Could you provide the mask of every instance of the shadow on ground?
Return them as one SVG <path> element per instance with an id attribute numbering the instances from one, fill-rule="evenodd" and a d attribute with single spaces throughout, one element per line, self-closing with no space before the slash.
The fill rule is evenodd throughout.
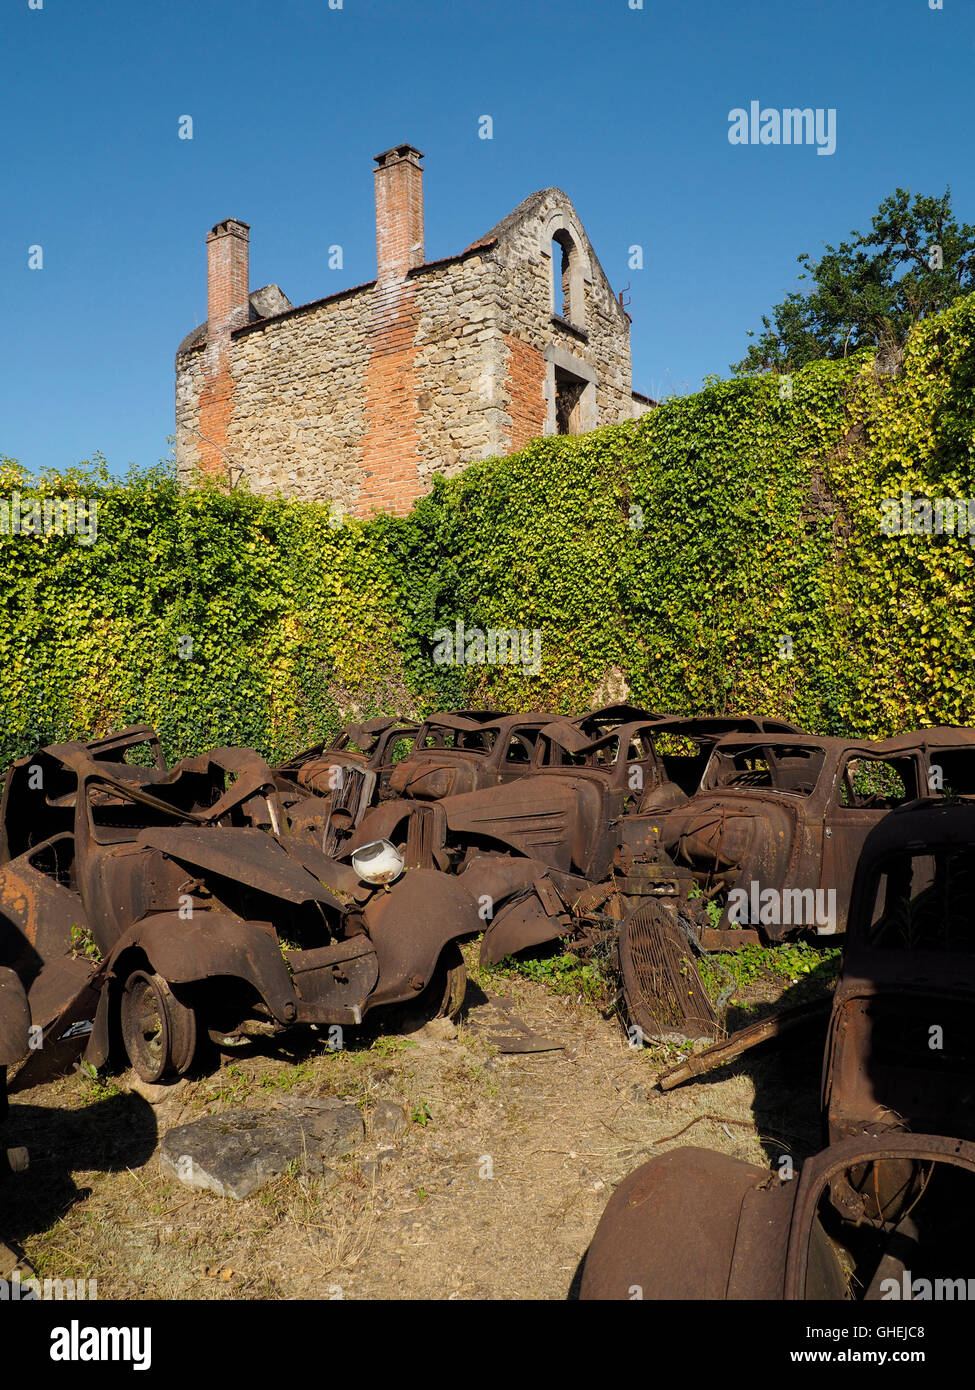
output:
<path id="1" fill-rule="evenodd" d="M 32 1234 L 45 1231 L 77 1202 L 88 1196 L 88 1190 L 77 1187 L 72 1173 L 82 1171 L 116 1172 L 144 1166 L 156 1148 L 158 1133 L 153 1108 L 139 1095 L 125 1092 L 76 1109 L 55 1109 L 12 1101 L 3 1137 L 6 1146 L 24 1146 L 29 1150 L 30 1165 L 26 1172 L 0 1176 L 0 1239 L 15 1245 Z"/>

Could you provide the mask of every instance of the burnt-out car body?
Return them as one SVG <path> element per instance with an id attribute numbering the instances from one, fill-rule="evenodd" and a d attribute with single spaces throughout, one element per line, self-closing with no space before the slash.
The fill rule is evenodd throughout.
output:
<path id="1" fill-rule="evenodd" d="M 757 716 L 692 718 L 655 714 L 621 704 L 575 720 L 556 720 L 540 730 L 531 770 L 587 768 L 601 772 L 612 787 L 623 794 L 624 814 L 665 813 L 672 806 L 683 805 L 695 794 L 716 742 L 734 733 L 799 733 L 788 723 Z"/>
<path id="2" fill-rule="evenodd" d="M 425 720 L 417 733 L 413 750 L 396 764 L 389 778 L 384 798 L 400 797 L 432 801 L 514 781 L 529 773 L 539 729 L 551 720 L 551 715 L 539 712 L 516 714 L 493 711 L 464 710 L 435 714 Z"/>
<path id="3" fill-rule="evenodd" d="M 975 1146 L 957 1139 L 921 1134 L 895 1134 L 844 1139 L 806 1161 L 798 1174 L 787 1168 L 775 1172 L 701 1148 L 676 1148 L 649 1161 L 625 1178 L 610 1198 L 587 1252 L 580 1288 L 580 1299 L 858 1301 L 968 1297 L 975 1284 L 970 1277 L 970 1255 L 975 1235 Z"/>
<path id="4" fill-rule="evenodd" d="M 924 800 L 896 810 L 871 832 L 864 845 L 854 883 L 842 969 L 834 991 L 823 1073 L 823 1109 L 830 1141 L 853 1135 L 909 1129 L 975 1140 L 975 804 Z"/>
<path id="5" fill-rule="evenodd" d="M 923 731 L 881 741 L 781 736 L 774 738 L 727 737 L 715 746 L 698 792 L 685 807 L 671 810 L 660 828 L 663 847 L 677 865 L 690 868 L 704 890 L 724 905 L 719 929 L 756 928 L 763 939 L 774 942 L 806 929 L 829 936 L 845 931 L 854 868 L 867 835 L 890 811 L 919 797 L 950 768 L 954 786 L 975 786 L 975 731 L 948 728 Z"/>
<path id="6" fill-rule="evenodd" d="M 368 809 L 389 794 L 389 784 L 396 765 L 413 751 L 419 727 L 416 723 L 388 717 L 378 717 L 367 722 L 347 724 L 329 744 L 321 743 L 300 753 L 274 769 L 275 782 L 292 829 L 307 836 L 327 854 L 333 855 L 359 824 Z"/>
<path id="7" fill-rule="evenodd" d="M 599 772 L 584 768 L 545 771 L 504 785 L 451 796 L 424 805 L 404 799 L 385 803 L 368 812 L 351 842 L 353 847 L 383 838 L 405 849 L 410 835 L 421 832 L 426 854 L 448 875 L 456 875 L 477 901 L 489 901 L 488 923 L 503 903 L 541 890 L 550 910 L 560 916 L 611 869 L 615 846 L 615 821 L 622 812 L 621 794 L 612 790 Z M 552 939 L 553 929 L 550 923 L 543 939 Z"/>
<path id="8" fill-rule="evenodd" d="M 26 988 L 32 1023 L 43 1030 L 44 1046 L 33 1052 L 12 1083 L 18 1088 L 36 1083 L 68 1036 L 77 1053 L 79 1032 L 88 1024 L 85 1057 L 97 1066 L 107 1058 L 117 1026 L 132 1064 L 147 1081 L 187 1070 L 194 1059 L 199 1029 L 227 1037 L 253 1023 L 272 1032 L 297 1024 L 355 1025 L 377 1006 L 423 999 L 434 1009 L 456 1010 L 463 997 L 464 971 L 457 940 L 478 930 L 477 909 L 461 885 L 423 863 L 399 864 L 377 878 L 362 858 L 349 864 L 330 857 L 289 829 L 272 770 L 250 749 L 217 749 L 169 769 L 128 765 L 123 755 L 150 741 L 151 730 L 135 729 L 115 738 L 110 759 L 94 757 L 102 748 L 77 742 L 51 746 L 15 763 L 7 776 L 0 816 L 4 862 L 0 868 L 0 963 L 13 970 Z"/>
<path id="9" fill-rule="evenodd" d="M 487 912 L 481 960 L 488 964 L 572 933 L 580 925 L 588 933 L 593 913 L 620 921 L 644 898 L 678 901 L 695 883 L 691 867 L 675 865 L 660 845 L 660 816 L 636 813 L 652 789 L 670 806 L 686 803 L 688 794 L 671 777 L 679 772 L 688 785 L 695 784 L 704 760 L 701 750 L 717 743 L 730 728 L 760 730 L 758 719 L 690 720 L 658 715 L 629 706 L 613 706 L 577 720 L 554 720 L 540 728 L 530 775 L 508 783 L 441 798 L 430 810 L 428 832 L 433 858 L 442 869 L 455 873 Z M 352 845 L 380 838 L 403 844 L 412 813 L 410 802 L 392 800 L 372 809 L 361 822 Z M 694 740 L 693 769 L 684 765 L 686 754 L 669 764 L 657 743 L 658 734 Z"/>

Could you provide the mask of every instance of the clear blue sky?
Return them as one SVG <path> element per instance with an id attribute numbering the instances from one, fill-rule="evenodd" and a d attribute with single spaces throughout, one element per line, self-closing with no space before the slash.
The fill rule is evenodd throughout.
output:
<path id="1" fill-rule="evenodd" d="M 640 11 L 627 0 L 346 0 L 335 10 L 324 0 L 42 0 L 1 1 L 0 42 L 4 198 L 0 229 L 0 450 L 34 469 L 69 465 L 101 449 L 114 471 L 165 457 L 173 427 L 173 356 L 180 339 L 206 316 L 204 233 L 218 220 L 233 215 L 251 223 L 251 288 L 273 281 L 297 304 L 370 279 L 375 272 L 372 155 L 405 140 L 425 151 L 426 249 L 430 259 L 460 251 L 535 189 L 558 184 L 571 195 L 615 290 L 630 283 L 634 386 L 655 395 L 688 391 L 744 354 L 747 330 L 796 283 L 796 256 L 866 226 L 879 201 L 898 185 L 938 194 L 950 182 L 957 216 L 974 222 L 975 0 L 946 0 L 940 12 L 923 0 L 647 0 Z M 727 113 L 754 100 L 764 107 L 836 108 L 837 152 L 820 157 L 814 147 L 732 146 Z M 644 270 L 627 269 L 627 250 L 635 242 L 644 247 Z M 328 270 L 327 247 L 344 246 L 344 270 Z M 28 246 L 43 246 L 44 270 L 28 270 Z M 478 139 L 478 117 L 493 116 L 494 140 Z M 194 118 L 193 141 L 176 138 L 182 115 Z"/>

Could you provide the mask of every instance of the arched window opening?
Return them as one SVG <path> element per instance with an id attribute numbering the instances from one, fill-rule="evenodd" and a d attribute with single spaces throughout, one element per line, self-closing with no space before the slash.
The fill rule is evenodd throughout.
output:
<path id="1" fill-rule="evenodd" d="M 553 312 L 567 321 L 572 322 L 571 261 L 574 248 L 570 237 L 564 232 L 559 232 L 553 237 L 551 245 L 553 288 Z"/>

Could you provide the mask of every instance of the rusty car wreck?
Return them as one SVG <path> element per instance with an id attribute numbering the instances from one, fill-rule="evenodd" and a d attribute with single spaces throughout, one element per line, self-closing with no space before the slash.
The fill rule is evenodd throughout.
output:
<path id="1" fill-rule="evenodd" d="M 892 1134 L 844 1139 L 806 1161 L 798 1177 L 781 1175 L 709 1150 L 682 1146 L 649 1161 L 625 1178 L 610 1198 L 586 1255 L 580 1290 L 582 1300 L 815 1300 L 868 1301 L 935 1297 L 937 1288 L 969 1282 L 975 1200 L 975 1146 L 961 1140 L 922 1134 Z"/>
<path id="2" fill-rule="evenodd" d="M 924 798 L 889 813 L 866 837 L 855 872 L 841 966 L 832 994 L 802 1000 L 755 1022 L 660 1074 L 658 1084 L 664 1091 L 701 1076 L 795 1030 L 816 1027 L 825 1039 L 822 1085 L 823 1124 L 828 1141 L 907 1128 L 975 1140 L 975 1100 L 969 1080 L 975 1048 L 971 1017 L 975 994 L 975 940 L 971 927 L 975 893 L 975 806 L 969 801 L 956 802 Z"/>
<path id="3" fill-rule="evenodd" d="M 32 1023 L 44 1031 L 44 1047 L 33 1051 L 11 1082 L 11 1090 L 31 1085 L 53 1064 L 66 1036 L 97 1067 L 108 1057 L 117 1028 L 135 1070 L 149 1082 L 188 1071 L 201 1029 L 220 1039 L 252 1024 L 272 1032 L 298 1024 L 353 1026 L 378 1006 L 418 1000 L 432 1012 L 457 1010 L 463 998 L 465 972 L 457 941 L 479 929 L 476 907 L 460 883 L 420 863 L 408 865 L 390 845 L 363 845 L 348 864 L 327 856 L 304 836 L 290 833 L 273 771 L 250 750 L 222 749 L 164 768 L 153 732 L 143 726 L 89 745 L 78 742 L 51 746 L 17 762 L 7 775 L 0 815 L 0 958 L 26 989 Z M 124 760 L 141 747 L 157 754 L 150 768 Z"/>
<path id="4" fill-rule="evenodd" d="M 415 723 L 388 717 L 345 725 L 331 741 L 320 743 L 293 756 L 288 762 L 274 769 L 276 785 L 293 830 L 310 832 L 325 852 L 330 854 L 357 827 L 368 808 L 387 796 L 395 765 L 412 750 L 419 729 Z"/>
<path id="5" fill-rule="evenodd" d="M 729 735 L 715 746 L 697 794 L 682 808 L 671 810 L 661 828 L 661 843 L 676 865 L 690 868 L 707 896 L 723 907 L 718 930 L 744 930 L 750 939 L 776 942 L 806 930 L 825 937 L 845 932 L 854 868 L 867 835 L 889 812 L 916 799 L 949 776 L 948 789 L 958 793 L 975 787 L 975 731 L 943 727 L 879 741 L 782 736 L 758 740 Z"/>
<path id="6" fill-rule="evenodd" d="M 975 1090 L 972 1083 L 975 1044 L 975 804 L 922 800 L 888 816 L 868 837 L 857 869 L 842 967 L 833 995 L 823 1073 L 823 1113 L 830 1140 L 910 1128 L 975 1141 Z"/>
<path id="7" fill-rule="evenodd" d="M 643 1298 L 880 1300 L 970 1297 L 966 1263 L 974 1234 L 971 1225 L 975 1147 L 972 1005 L 975 1000 L 975 804 L 968 800 L 922 798 L 890 811 L 865 837 L 853 880 L 841 971 L 831 998 L 802 1003 L 789 1011 L 796 1024 L 828 1018 L 820 1111 L 828 1148 L 804 1163 L 797 1182 L 790 1166 L 773 1173 L 711 1151 L 679 1147 L 635 1170 L 613 1193 L 586 1256 L 582 1298 Z M 766 1019 L 664 1073 L 659 1082 L 665 1089 L 736 1058 L 749 1047 L 783 1033 Z M 950 768 L 949 792 L 961 783 L 968 769 L 932 759 L 931 767 Z M 946 731 L 930 731 L 935 749 Z"/>
<path id="8" fill-rule="evenodd" d="M 420 725 L 386 716 L 348 726 L 336 737 L 272 768 L 250 748 L 218 748 L 167 767 L 154 731 L 142 725 L 99 740 L 52 745 L 14 763 L 7 776 L 0 812 L 0 964 L 15 971 L 44 1040 L 43 1055 L 27 1057 L 12 1084 L 23 1086 L 83 1044 L 88 1060 L 101 1064 L 119 1041 L 145 1079 L 186 1073 L 203 1032 L 216 1040 L 300 1025 L 354 1027 L 374 1008 L 421 999 L 423 1010 L 456 1012 L 463 999 L 465 973 L 459 943 L 482 932 L 481 961 L 485 965 L 565 939 L 612 962 L 626 1011 L 648 1039 L 715 1038 L 721 1030 L 696 968 L 695 954 L 806 930 L 843 932 L 855 854 L 871 829 L 940 774 L 954 793 L 971 784 L 975 743 L 969 730 L 940 729 L 878 742 L 814 738 L 762 717 L 683 718 L 618 703 L 574 718 L 468 710 L 431 716 Z M 755 891 L 791 899 L 836 899 L 827 921 L 767 917 Z"/>

